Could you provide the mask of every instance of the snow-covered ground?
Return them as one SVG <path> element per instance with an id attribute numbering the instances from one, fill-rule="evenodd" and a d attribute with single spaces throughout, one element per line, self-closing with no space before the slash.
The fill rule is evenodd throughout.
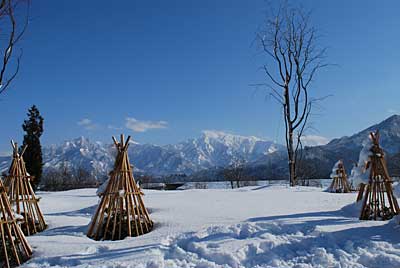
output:
<path id="1" fill-rule="evenodd" d="M 319 188 L 289 188 L 285 186 L 261 186 L 236 189 L 217 189 L 174 191 L 145 191 L 145 202 L 155 223 L 155 230 L 145 235 L 120 241 L 93 241 L 85 236 L 86 229 L 98 201 L 94 188 L 53 193 L 41 193 L 41 206 L 50 227 L 44 232 L 28 238 L 35 251 L 34 256 L 24 267 L 153 267 L 295 267 L 299 268 L 312 267 L 400 267 L 400 229 L 394 221 L 387 222 L 359 221 L 352 206 L 347 206 L 355 200 L 355 194 L 336 194 L 324 192 Z"/>

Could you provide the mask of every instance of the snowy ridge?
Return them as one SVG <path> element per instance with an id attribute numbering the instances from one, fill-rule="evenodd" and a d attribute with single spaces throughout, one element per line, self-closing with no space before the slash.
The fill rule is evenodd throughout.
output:
<path id="1" fill-rule="evenodd" d="M 260 139 L 252 136 L 248 137 L 234 135 L 216 131 L 204 131 L 201 137 L 197 139 L 193 139 L 173 146 L 174 149 L 180 153 L 182 157 L 190 162 L 207 168 L 216 167 L 224 167 L 236 160 L 242 160 L 246 162 L 250 162 L 255 160 L 264 155 L 267 155 L 283 148 L 284 147 L 273 142 Z"/>
<path id="2" fill-rule="evenodd" d="M 176 174 L 180 173 L 191 174 L 203 170 L 215 167 L 225 167 L 238 160 L 242 160 L 246 162 L 254 161 L 264 155 L 270 154 L 278 150 L 282 150 L 283 146 L 273 142 L 254 137 L 248 137 L 230 134 L 218 131 L 204 131 L 200 137 L 195 139 L 191 139 L 177 144 L 162 146 L 147 144 L 137 144 L 129 148 L 129 155 L 136 167 L 142 171 L 157 175 Z"/>

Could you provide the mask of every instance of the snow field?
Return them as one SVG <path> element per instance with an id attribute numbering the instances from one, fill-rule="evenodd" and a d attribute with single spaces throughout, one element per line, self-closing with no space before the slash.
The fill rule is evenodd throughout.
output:
<path id="1" fill-rule="evenodd" d="M 269 187 L 251 187 L 236 189 L 217 189 L 174 191 L 145 191 L 145 203 L 151 213 L 151 217 L 155 224 L 155 230 L 145 235 L 120 241 L 93 241 L 85 236 L 87 226 L 98 202 L 95 188 L 54 193 L 41 193 L 41 205 L 50 228 L 42 233 L 28 238 L 35 251 L 33 259 L 22 267 L 137 267 L 141 268 L 182 267 L 294 267 L 298 268 L 315 267 L 400 267 L 400 230 L 395 220 L 387 222 L 358 221 L 358 208 L 353 204 L 357 194 L 336 194 L 324 192 L 317 188 L 271 186 Z"/>

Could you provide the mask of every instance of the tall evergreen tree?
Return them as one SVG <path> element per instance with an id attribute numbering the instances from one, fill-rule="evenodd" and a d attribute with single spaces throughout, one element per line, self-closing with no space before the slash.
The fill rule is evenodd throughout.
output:
<path id="1" fill-rule="evenodd" d="M 34 105 L 27 111 L 28 119 L 24 121 L 22 127 L 26 134 L 24 135 L 23 146 L 27 145 L 27 148 L 24 154 L 24 159 L 26 163 L 26 167 L 31 176 L 34 176 L 32 183 L 35 191 L 40 183 L 40 181 L 42 174 L 42 168 L 43 164 L 42 153 L 41 147 L 40 138 L 43 132 L 43 118 L 40 113 L 37 107 Z"/>

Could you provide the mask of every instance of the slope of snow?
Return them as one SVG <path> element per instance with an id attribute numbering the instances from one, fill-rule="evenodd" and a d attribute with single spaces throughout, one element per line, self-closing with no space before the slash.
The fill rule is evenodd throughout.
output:
<path id="1" fill-rule="evenodd" d="M 22 267 L 127 267 L 147 267 L 151 268 L 164 267 L 291 267 L 400 267 L 400 230 L 394 222 L 386 222 L 360 221 L 341 208 L 350 204 L 355 200 L 357 194 L 336 194 L 328 193 L 316 188 L 288 188 L 283 186 L 241 188 L 234 190 L 229 189 L 170 191 L 145 191 L 145 202 L 155 223 L 155 230 L 145 235 L 120 241 L 92 241 L 84 235 L 87 227 L 98 201 L 94 188 L 54 193 L 40 193 L 41 203 L 49 228 L 44 232 L 28 238 L 35 250 L 34 257 Z"/>

